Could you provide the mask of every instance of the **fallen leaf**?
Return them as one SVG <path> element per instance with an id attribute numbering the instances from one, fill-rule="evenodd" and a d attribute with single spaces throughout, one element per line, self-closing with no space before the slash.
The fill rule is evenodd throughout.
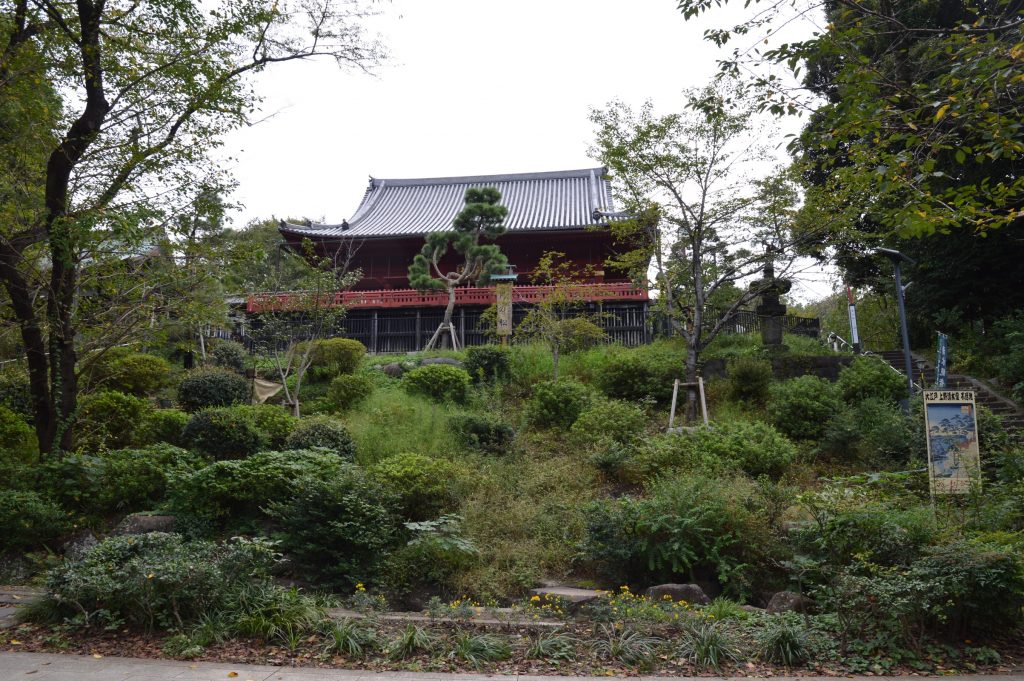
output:
<path id="1" fill-rule="evenodd" d="M 226 675 L 230 678 L 234 678 L 238 676 L 238 673 L 233 671 L 231 672 L 230 672 Z"/>
<path id="2" fill-rule="evenodd" d="M 101 659 L 103 656 L 104 655 L 97 653 L 95 653 L 91 656 L 96 659 Z"/>
<path id="3" fill-rule="evenodd" d="M 23 643 L 20 641 L 15 639 L 11 639 L 10 642 L 11 645 L 20 645 Z"/>

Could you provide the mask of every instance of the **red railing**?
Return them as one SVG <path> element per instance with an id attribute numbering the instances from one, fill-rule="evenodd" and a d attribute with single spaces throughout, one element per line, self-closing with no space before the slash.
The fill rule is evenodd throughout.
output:
<path id="1" fill-rule="evenodd" d="M 331 306 L 342 305 L 348 309 L 377 308 L 438 307 L 447 305 L 447 294 L 443 292 L 424 293 L 410 289 L 390 289 L 384 290 L 342 292 L 329 295 L 324 304 Z M 603 283 L 599 284 L 584 284 L 570 289 L 570 297 L 581 301 L 648 300 L 647 291 L 634 288 L 630 283 Z M 247 308 L 248 312 L 259 312 L 297 309 L 310 304 L 310 294 L 299 292 L 269 292 L 253 294 L 248 297 Z M 490 305 L 496 302 L 495 287 L 490 287 L 456 289 L 456 305 Z M 514 286 L 512 292 L 513 303 L 535 303 L 543 300 L 553 292 L 554 286 Z"/>

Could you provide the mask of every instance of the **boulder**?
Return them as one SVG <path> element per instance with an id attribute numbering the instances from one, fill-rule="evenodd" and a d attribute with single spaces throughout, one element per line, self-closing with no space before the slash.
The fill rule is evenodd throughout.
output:
<path id="1" fill-rule="evenodd" d="M 648 588 L 645 593 L 651 600 L 666 600 L 667 595 L 671 600 L 676 602 L 683 601 L 695 605 L 707 605 L 712 602 L 701 587 L 696 584 L 663 584 Z"/>
<path id="2" fill-rule="evenodd" d="M 463 362 L 451 358 L 441 357 L 436 358 L 429 358 L 422 360 L 421 365 L 426 366 L 426 365 L 443 364 L 453 366 L 459 368 L 463 368 Z"/>
<path id="3" fill-rule="evenodd" d="M 173 532 L 175 525 L 175 517 L 170 515 L 133 514 L 126 517 L 120 522 L 112 532 L 116 535 L 129 535 L 144 534 L 152 532 Z"/>
<path id="4" fill-rule="evenodd" d="M 398 363 L 390 363 L 377 367 L 386 375 L 393 378 L 400 378 L 405 371 L 402 365 Z"/>
<path id="5" fill-rule="evenodd" d="M 551 586 L 532 589 L 530 592 L 531 596 L 536 596 L 547 602 L 554 600 L 559 601 L 565 604 L 565 609 L 571 614 L 575 614 L 582 606 L 595 600 L 602 596 L 603 592 L 595 590 L 566 586 Z"/>
<path id="6" fill-rule="evenodd" d="M 73 535 L 64 541 L 61 546 L 61 551 L 65 557 L 74 559 L 81 557 L 100 542 L 91 531 L 85 530 Z"/>
<path id="7" fill-rule="evenodd" d="M 781 591 L 774 594 L 769 601 L 766 610 L 769 614 L 776 614 L 784 612 L 805 612 L 813 606 L 813 601 L 809 598 L 799 593 L 788 591 Z"/>

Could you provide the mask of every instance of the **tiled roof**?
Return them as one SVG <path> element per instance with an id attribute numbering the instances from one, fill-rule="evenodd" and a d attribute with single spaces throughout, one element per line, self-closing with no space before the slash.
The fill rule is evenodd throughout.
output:
<path id="1" fill-rule="evenodd" d="M 501 204 L 509 208 L 505 225 L 510 231 L 573 230 L 607 222 L 601 211 L 613 211 L 610 184 L 605 178 L 605 167 L 577 170 L 531 173 L 419 179 L 372 179 L 361 203 L 351 219 L 340 224 L 330 225 L 324 224 L 296 225 L 282 222 L 280 229 L 284 234 L 319 237 L 354 237 L 365 238 L 420 235 L 450 229 L 453 218 L 464 207 L 464 192 L 469 187 L 495 186 L 502 195 Z"/>

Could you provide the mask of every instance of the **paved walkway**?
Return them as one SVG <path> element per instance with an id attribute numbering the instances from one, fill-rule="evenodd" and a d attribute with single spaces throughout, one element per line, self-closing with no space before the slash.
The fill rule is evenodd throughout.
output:
<path id="1" fill-rule="evenodd" d="M 243 681 L 481 681 L 489 680 L 508 681 L 512 676 L 402 672 L 377 673 L 368 671 L 236 665 L 232 664 L 108 657 L 96 658 L 88 656 L 33 653 L 0 653 L 0 680 L 5 681 L 168 681 L 224 681 L 228 679 Z M 516 676 L 516 681 L 607 681 L 608 677 L 523 676 Z M 1024 681 L 1024 672 L 991 677 L 969 676 L 947 676 L 942 678 L 949 681 L 973 681 L 993 679 L 1000 681 Z M 800 681 L 835 681 L 834 677 L 800 677 Z M 900 681 L 919 681 L 920 677 L 888 677 Z M 852 677 L 864 681 L 879 681 L 878 677 Z M 793 677 L 776 676 L 772 681 L 790 681 Z M 639 677 L 643 679 L 664 681 L 664 677 Z M 713 677 L 702 677 L 699 681 L 721 681 Z"/>

